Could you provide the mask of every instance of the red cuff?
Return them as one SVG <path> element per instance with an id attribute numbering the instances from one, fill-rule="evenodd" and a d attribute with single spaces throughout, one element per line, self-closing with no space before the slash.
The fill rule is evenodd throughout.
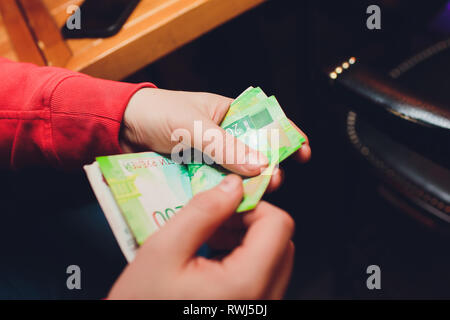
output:
<path id="1" fill-rule="evenodd" d="M 93 161 L 96 156 L 116 154 L 122 152 L 119 143 L 119 133 L 124 113 L 128 103 L 133 94 L 140 89 L 146 87 L 155 88 L 156 86 L 150 83 L 132 84 L 99 79 L 77 74 L 63 78 L 55 88 L 50 98 L 50 109 L 52 134 L 52 149 L 59 166 L 69 167 L 78 166 Z"/>

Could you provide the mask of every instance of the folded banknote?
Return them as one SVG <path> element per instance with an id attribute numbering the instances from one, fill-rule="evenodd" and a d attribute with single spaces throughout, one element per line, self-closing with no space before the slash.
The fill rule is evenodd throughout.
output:
<path id="1" fill-rule="evenodd" d="M 110 188 L 103 178 L 103 175 L 97 162 L 92 163 L 94 164 L 83 166 L 90 184 L 105 216 L 118 243 L 121 250 L 128 262 L 132 261 L 134 259 L 136 252 L 139 247 L 134 236 L 121 212 L 120 208 L 115 200 Z"/>
<path id="2" fill-rule="evenodd" d="M 168 157 L 152 152 L 128 154 L 98 157 L 94 163 L 85 167 L 89 181 L 120 247 L 129 262 L 133 259 L 137 249 L 148 237 L 160 228 L 173 216 L 197 193 L 214 187 L 229 173 L 217 164 L 210 165 L 202 163 L 178 164 Z M 269 160 L 269 165 L 259 176 L 243 179 L 244 191 L 243 200 L 236 211 L 241 212 L 253 209 L 261 199 L 269 183 L 273 172 L 279 163 L 301 147 L 306 139 L 291 125 L 274 96 L 268 98 L 261 89 L 250 87 L 239 96 L 231 105 L 221 125 L 222 128 L 248 145 L 264 154 Z"/>
<path id="3" fill-rule="evenodd" d="M 244 195 L 243 200 L 236 212 L 243 212 L 253 209 L 262 197 L 267 187 L 274 169 L 278 164 L 301 147 L 305 139 L 292 125 L 283 112 L 275 97 L 269 97 L 259 88 L 250 87 L 239 96 L 231 105 L 221 124 L 222 128 L 232 135 L 236 137 L 252 148 L 261 152 L 268 158 L 270 164 L 266 170 L 256 177 L 244 179 Z M 225 177 L 228 172 L 220 167 L 203 164 L 188 164 L 188 169 L 190 174 L 193 194 L 210 189 L 216 185 Z"/>
<path id="4" fill-rule="evenodd" d="M 134 235 L 138 244 L 142 244 L 146 238 L 157 230 L 188 202 L 192 195 L 190 180 L 188 172 L 185 166 L 176 163 L 170 159 L 153 152 L 142 153 L 100 157 L 96 159 L 106 181 L 123 215 Z"/>

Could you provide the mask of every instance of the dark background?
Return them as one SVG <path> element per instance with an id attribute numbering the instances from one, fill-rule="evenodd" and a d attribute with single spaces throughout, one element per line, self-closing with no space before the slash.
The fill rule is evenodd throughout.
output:
<path id="1" fill-rule="evenodd" d="M 290 1 L 272 0 L 203 36 L 127 79 L 132 82 L 151 81 L 161 88 L 177 90 L 204 91 L 235 97 L 250 85 L 261 86 L 266 93 L 275 95 L 289 117 L 301 127 L 311 140 L 312 160 L 302 165 L 289 158 L 282 166 L 286 172 L 284 185 L 276 192 L 266 196 L 267 200 L 288 211 L 296 220 L 296 261 L 292 280 L 287 295 L 289 299 L 312 298 L 450 298 L 450 292 L 450 260 L 445 237 L 427 229 L 386 202 L 377 193 L 378 181 L 366 164 L 353 150 L 347 141 L 344 128 L 345 114 L 341 105 L 329 99 L 328 90 L 321 80 L 324 67 L 354 55 L 385 73 L 415 49 L 426 46 L 436 35 L 422 32 L 426 27 L 425 23 L 445 1 L 428 1 L 425 7 L 422 1 Z M 5 215 L 0 241 L 3 271 L 0 275 L 0 288 L 6 288 L 1 297 L 50 298 L 103 298 L 125 263 L 99 207 L 82 172 L 58 172 L 42 169 L 3 174 L 6 182 L 1 188 Z M 81 265 L 83 291 L 68 291 L 65 285 L 66 277 L 65 268 L 71 264 Z M 366 267 L 372 264 L 380 265 L 382 273 L 382 290 L 372 292 L 366 288 Z M 382 10 L 382 30 L 367 30 L 366 25 L 368 4 L 379 4 Z"/>

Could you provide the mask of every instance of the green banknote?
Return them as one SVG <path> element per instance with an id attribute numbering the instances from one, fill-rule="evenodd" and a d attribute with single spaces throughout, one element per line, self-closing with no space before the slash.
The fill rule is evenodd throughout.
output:
<path id="1" fill-rule="evenodd" d="M 175 163 L 169 159 L 153 152 L 144 152 L 146 153 L 128 154 L 100 157 L 96 159 L 98 164 L 120 210 L 139 245 L 143 243 L 145 239 L 156 231 L 192 198 L 191 186 L 188 172 L 186 167 Z"/>
<path id="2" fill-rule="evenodd" d="M 161 227 L 197 193 L 214 187 L 229 173 L 219 165 L 194 164 L 180 165 L 165 157 L 153 152 L 97 157 L 95 164 L 84 166 L 90 182 L 123 252 L 129 261 L 133 260 L 137 249 L 147 238 Z M 244 197 L 236 212 L 252 210 L 261 199 L 270 181 L 272 174 L 278 163 L 300 148 L 305 140 L 294 128 L 286 117 L 275 97 L 267 97 L 261 89 L 250 87 L 233 102 L 221 125 L 222 128 L 251 147 L 265 154 L 269 161 L 269 166 L 258 176 L 244 179 Z"/>
<path id="3" fill-rule="evenodd" d="M 283 112 L 275 97 L 269 97 L 259 88 L 250 87 L 239 96 L 232 104 L 221 125 L 227 132 L 235 136 L 249 146 L 263 153 L 269 160 L 270 165 L 262 174 L 255 177 L 244 179 L 244 195 L 243 200 L 238 208 L 237 213 L 253 209 L 261 199 L 268 185 L 275 166 L 301 147 L 305 139 L 292 125 Z M 189 164 L 188 168 L 191 180 L 193 194 L 212 188 L 224 178 L 228 172 L 216 165 L 212 166 L 204 164 Z"/>

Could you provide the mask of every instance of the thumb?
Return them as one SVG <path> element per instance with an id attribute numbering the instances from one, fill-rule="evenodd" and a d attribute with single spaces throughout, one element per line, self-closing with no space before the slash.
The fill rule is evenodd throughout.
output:
<path id="1" fill-rule="evenodd" d="M 202 146 L 202 152 L 207 155 L 217 163 L 229 170 L 238 174 L 246 176 L 254 176 L 260 174 L 269 164 L 266 156 L 260 152 L 250 147 L 230 133 L 217 125 L 217 124 L 210 120 L 203 121 L 204 129 L 202 136 L 194 136 L 194 140 L 201 137 L 202 141 L 193 141 L 195 146 Z"/>
<path id="2" fill-rule="evenodd" d="M 189 203 L 173 218 L 147 242 L 144 245 L 148 243 L 152 246 L 156 246 L 165 253 L 165 256 L 178 260 L 177 263 L 183 263 L 190 259 L 197 252 L 201 245 L 209 239 L 218 227 L 226 221 L 235 211 L 242 199 L 243 193 L 242 179 L 236 175 L 229 175 L 223 179 L 219 185 L 207 191 L 202 192 L 193 197 Z"/>

